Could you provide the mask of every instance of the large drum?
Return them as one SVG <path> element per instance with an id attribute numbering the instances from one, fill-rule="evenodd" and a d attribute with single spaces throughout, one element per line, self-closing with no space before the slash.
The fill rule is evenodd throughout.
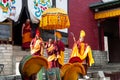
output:
<path id="1" fill-rule="evenodd" d="M 59 68 L 55 68 L 49 69 L 48 67 L 48 63 L 47 59 L 42 56 L 38 56 L 34 55 L 35 56 L 31 55 L 26 55 L 28 56 L 22 57 L 24 58 L 20 61 L 19 70 L 21 74 L 21 76 L 23 79 L 21 80 L 26 80 L 27 79 L 28 80 L 32 78 L 34 78 L 32 79 L 34 80 L 35 77 L 36 78 L 38 79 L 36 80 L 61 80 L 60 75 L 60 69 Z"/>
<path id="2" fill-rule="evenodd" d="M 42 68 L 43 67 L 46 69 L 48 69 L 48 63 L 47 59 L 42 56 L 38 56 L 34 55 L 35 56 L 31 55 L 26 55 L 28 56 L 22 57 L 24 58 L 20 61 L 19 70 L 23 78 L 24 77 L 30 77 L 35 74 L 39 74 L 38 73 Z"/>

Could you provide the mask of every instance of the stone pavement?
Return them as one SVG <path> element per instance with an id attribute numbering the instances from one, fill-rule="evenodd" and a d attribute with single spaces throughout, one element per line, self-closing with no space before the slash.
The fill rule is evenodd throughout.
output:
<path id="1" fill-rule="evenodd" d="M 102 74 L 98 72 L 103 72 L 104 76 L 106 77 L 110 77 L 110 80 L 120 80 L 120 63 L 108 63 L 105 65 L 101 65 L 93 66 L 88 69 L 88 74 L 91 74 L 88 76 L 95 77 L 100 77 L 101 75 Z"/>

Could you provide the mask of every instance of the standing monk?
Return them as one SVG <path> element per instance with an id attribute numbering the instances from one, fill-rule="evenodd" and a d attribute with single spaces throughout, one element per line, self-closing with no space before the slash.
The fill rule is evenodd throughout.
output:
<path id="1" fill-rule="evenodd" d="M 30 49 L 30 43 L 32 39 L 31 30 L 30 19 L 28 19 L 27 18 L 26 23 L 25 22 L 22 26 L 22 48 L 23 50 L 28 49 Z"/>
<path id="2" fill-rule="evenodd" d="M 64 66 L 64 55 L 65 47 L 63 42 L 61 41 L 62 37 L 62 36 L 60 32 L 56 32 L 55 35 L 57 39 L 55 42 L 56 45 L 58 49 L 57 52 L 57 56 L 56 67 L 62 68 L 61 67 L 63 64 Z"/>
<path id="3" fill-rule="evenodd" d="M 78 41 L 75 41 L 75 37 L 74 40 L 75 42 L 73 46 L 72 51 L 69 62 L 71 63 L 78 62 L 82 63 L 86 71 L 86 75 L 82 76 L 86 79 L 90 79 L 89 78 L 87 75 L 87 70 L 88 66 L 91 66 L 94 62 L 94 60 L 92 56 L 92 52 L 91 48 L 88 44 L 84 42 L 85 32 L 86 31 L 82 30 L 80 32 L 80 36 Z"/>
<path id="4" fill-rule="evenodd" d="M 50 38 L 48 42 L 48 44 L 47 42 L 45 46 L 48 57 L 49 67 L 52 68 L 56 67 L 56 62 L 57 56 L 56 58 L 57 54 L 56 51 L 57 53 L 57 47 L 54 43 L 54 41 Z"/>
<path id="5" fill-rule="evenodd" d="M 44 47 L 44 43 L 41 37 L 40 38 L 40 33 L 38 29 L 37 28 L 35 38 L 33 38 L 30 45 L 31 53 L 33 55 L 37 55 L 42 56 L 43 54 Z"/>

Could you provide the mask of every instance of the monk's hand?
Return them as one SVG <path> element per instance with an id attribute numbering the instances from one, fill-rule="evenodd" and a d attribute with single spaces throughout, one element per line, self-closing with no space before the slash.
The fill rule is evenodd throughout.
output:
<path id="1" fill-rule="evenodd" d="M 57 58 L 61 58 L 61 56 L 59 55 L 57 55 Z"/>
<path id="2" fill-rule="evenodd" d="M 57 57 L 56 56 L 55 61 L 57 61 Z"/>

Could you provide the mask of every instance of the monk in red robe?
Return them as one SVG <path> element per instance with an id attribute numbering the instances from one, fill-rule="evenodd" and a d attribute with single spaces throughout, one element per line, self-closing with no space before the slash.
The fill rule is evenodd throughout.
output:
<path id="1" fill-rule="evenodd" d="M 32 39 L 31 30 L 30 20 L 28 19 L 27 19 L 25 24 L 22 25 L 22 48 L 23 50 L 28 49 L 30 49 L 30 43 Z"/>
<path id="2" fill-rule="evenodd" d="M 37 28 L 35 38 L 33 38 L 30 45 L 31 53 L 33 55 L 37 55 L 42 56 L 43 54 L 44 47 L 44 43 L 41 37 L 40 38 L 40 33 L 38 29 Z"/>
<path id="3" fill-rule="evenodd" d="M 62 66 L 63 64 L 64 66 L 64 54 L 65 48 L 64 44 L 61 39 L 62 39 L 62 36 L 60 32 L 56 32 L 55 35 L 57 39 L 55 42 L 56 45 L 58 49 L 57 52 L 57 56 L 56 67 L 57 67 L 61 68 Z"/>
<path id="4" fill-rule="evenodd" d="M 50 64 L 51 68 L 56 67 L 62 68 L 61 67 L 64 63 L 64 52 L 65 48 L 64 44 L 61 40 L 62 37 L 60 33 L 58 32 L 56 32 L 55 35 L 57 39 L 57 41 L 56 39 L 53 43 L 52 39 L 49 39 L 49 41 L 47 45 L 48 61 Z"/>
<path id="5" fill-rule="evenodd" d="M 71 63 L 80 62 L 82 64 L 83 64 L 84 67 L 86 71 L 86 75 L 82 76 L 87 79 L 89 78 L 87 75 L 87 70 L 88 66 L 91 66 L 94 62 L 94 60 L 92 56 L 92 52 L 91 48 L 88 44 L 84 42 L 85 32 L 86 31 L 82 30 L 80 32 L 80 37 L 78 41 L 75 41 L 75 38 L 74 40 L 75 42 L 73 46 L 72 51 L 69 62 Z"/>
<path id="6" fill-rule="evenodd" d="M 47 42 L 45 46 L 48 57 L 49 67 L 52 68 L 56 67 L 57 53 L 57 46 L 53 43 L 55 42 L 51 39 L 49 39 L 48 44 Z"/>

